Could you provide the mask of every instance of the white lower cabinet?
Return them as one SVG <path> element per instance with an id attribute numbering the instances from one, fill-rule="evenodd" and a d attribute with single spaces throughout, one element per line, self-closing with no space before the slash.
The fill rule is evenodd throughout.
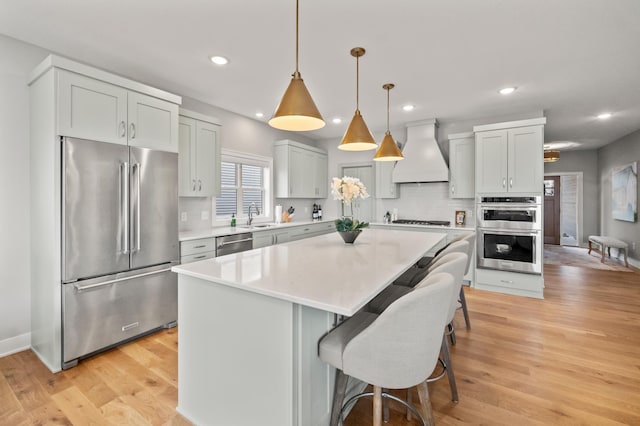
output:
<path id="1" fill-rule="evenodd" d="M 253 231 L 253 248 L 255 249 L 269 246 L 282 243 L 289 241 L 289 230 L 268 230 L 264 231 Z"/>
<path id="2" fill-rule="evenodd" d="M 503 293 L 542 299 L 543 295 L 544 280 L 542 275 L 520 273 L 477 268 L 476 273 L 476 283 L 475 287 L 479 289 Z"/>
<path id="3" fill-rule="evenodd" d="M 214 237 L 213 237 L 184 241 L 180 242 L 180 249 L 181 263 L 183 264 L 202 260 L 210 258 L 214 258 L 216 254 L 215 241 Z"/>
<path id="4" fill-rule="evenodd" d="M 335 226 L 333 222 L 322 222 L 320 223 L 315 223 L 302 226 L 295 227 L 291 229 L 290 234 L 290 241 L 300 240 L 301 239 L 308 238 L 321 235 L 335 231 Z"/>

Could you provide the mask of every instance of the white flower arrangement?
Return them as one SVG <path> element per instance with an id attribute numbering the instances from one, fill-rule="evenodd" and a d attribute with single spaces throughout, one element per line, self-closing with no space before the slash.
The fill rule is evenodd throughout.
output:
<path id="1" fill-rule="evenodd" d="M 342 218 L 335 221 L 336 229 L 341 232 L 346 231 L 359 231 L 369 225 L 367 222 L 360 222 L 350 217 L 345 217 L 344 212 L 344 208 L 345 204 L 350 206 L 353 201 L 358 197 L 364 199 L 370 197 L 364 184 L 357 178 L 345 176 L 341 178 L 336 177 L 332 178 L 331 190 L 334 200 L 338 200 L 342 202 Z"/>
<path id="2" fill-rule="evenodd" d="M 359 197 L 363 199 L 369 197 L 365 185 L 357 178 L 345 176 L 341 178 L 334 177 L 332 180 L 331 190 L 334 200 L 340 200 L 344 204 L 351 204 L 353 200 Z"/>

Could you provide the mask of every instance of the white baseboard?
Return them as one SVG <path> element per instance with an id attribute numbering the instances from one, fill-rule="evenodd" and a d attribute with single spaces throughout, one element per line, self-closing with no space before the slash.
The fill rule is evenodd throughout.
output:
<path id="1" fill-rule="evenodd" d="M 22 351 L 30 348 L 31 337 L 29 332 L 24 334 L 20 335 L 3 340 L 0 341 L 0 358 Z"/>

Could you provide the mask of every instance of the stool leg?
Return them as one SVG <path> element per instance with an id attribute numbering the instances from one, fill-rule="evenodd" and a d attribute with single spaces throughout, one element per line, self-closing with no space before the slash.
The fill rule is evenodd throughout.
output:
<path id="1" fill-rule="evenodd" d="M 464 290 L 464 286 L 462 286 L 460 290 L 460 297 L 459 297 L 463 312 L 465 320 L 465 322 L 467 330 L 471 328 L 470 324 L 470 320 L 468 312 L 466 300 Z"/>
<path id="2" fill-rule="evenodd" d="M 608 256 L 611 257 L 611 247 L 609 247 L 607 248 L 608 254 Z"/>
<path id="3" fill-rule="evenodd" d="M 459 401 L 456 382 L 452 366 L 449 347 L 448 342 L 445 335 L 443 335 L 441 350 L 444 363 L 446 367 L 446 372 L 447 376 L 450 386 L 452 397 L 452 401 L 457 403 Z"/>
<path id="4" fill-rule="evenodd" d="M 344 374 L 343 370 L 336 369 L 335 385 L 330 424 L 332 426 L 338 426 L 340 419 L 340 415 L 346 391 L 348 376 Z"/>
<path id="5" fill-rule="evenodd" d="M 433 417 L 432 409 L 430 401 L 429 394 L 428 386 L 426 380 L 417 386 L 417 387 L 421 405 L 421 412 L 422 416 L 428 425 L 431 426 L 435 425 Z"/>
<path id="6" fill-rule="evenodd" d="M 627 255 L 627 249 L 625 248 L 621 250 L 624 250 L 624 255 L 625 265 L 628 269 L 629 267 Z"/>
<path id="7" fill-rule="evenodd" d="M 588 243 L 589 248 L 588 250 L 588 254 L 590 254 L 592 250 L 592 243 L 590 240 Z"/>
<path id="8" fill-rule="evenodd" d="M 606 249 L 604 245 L 601 245 L 601 263 L 604 263 L 605 259 L 605 257 Z"/>
<path id="9" fill-rule="evenodd" d="M 373 407 L 373 426 L 382 426 L 382 389 L 378 386 L 374 386 Z"/>
<path id="10" fill-rule="evenodd" d="M 385 423 L 389 423 L 389 402 L 387 398 L 382 398 L 383 415 L 383 419 Z M 388 393 L 388 389 L 384 388 L 383 387 L 382 392 L 387 393 Z"/>
<path id="11" fill-rule="evenodd" d="M 455 345 L 456 343 L 455 328 L 454 330 L 453 322 L 452 322 L 447 325 L 448 332 L 447 334 L 449 335 L 451 342 L 452 345 Z"/>
<path id="12" fill-rule="evenodd" d="M 407 391 L 407 403 L 410 405 L 412 405 L 412 395 L 411 388 L 408 388 Z M 408 409 L 410 408 L 407 408 L 406 413 L 406 419 L 409 421 L 413 420 L 412 419 L 412 415 L 411 410 Z"/>

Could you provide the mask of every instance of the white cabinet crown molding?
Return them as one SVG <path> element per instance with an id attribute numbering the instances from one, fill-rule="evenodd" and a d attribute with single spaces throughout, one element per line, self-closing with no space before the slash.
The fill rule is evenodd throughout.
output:
<path id="1" fill-rule="evenodd" d="M 515 121 L 496 123 L 484 125 L 476 126 L 473 127 L 473 131 L 476 132 L 504 129 L 523 127 L 538 125 L 546 125 L 546 117 L 545 117 L 531 119 Z"/>
<path id="2" fill-rule="evenodd" d="M 221 126 L 223 124 L 219 118 L 203 114 L 180 107 L 179 110 L 179 115 L 187 117 L 198 120 L 203 121 Z"/>
<path id="3" fill-rule="evenodd" d="M 137 92 L 168 101 L 172 103 L 180 105 L 182 102 L 182 97 L 129 79 L 115 74 L 56 55 L 50 55 L 42 62 L 30 73 L 28 83 L 30 85 L 51 68 L 58 68 L 63 69 L 112 84 Z"/>

